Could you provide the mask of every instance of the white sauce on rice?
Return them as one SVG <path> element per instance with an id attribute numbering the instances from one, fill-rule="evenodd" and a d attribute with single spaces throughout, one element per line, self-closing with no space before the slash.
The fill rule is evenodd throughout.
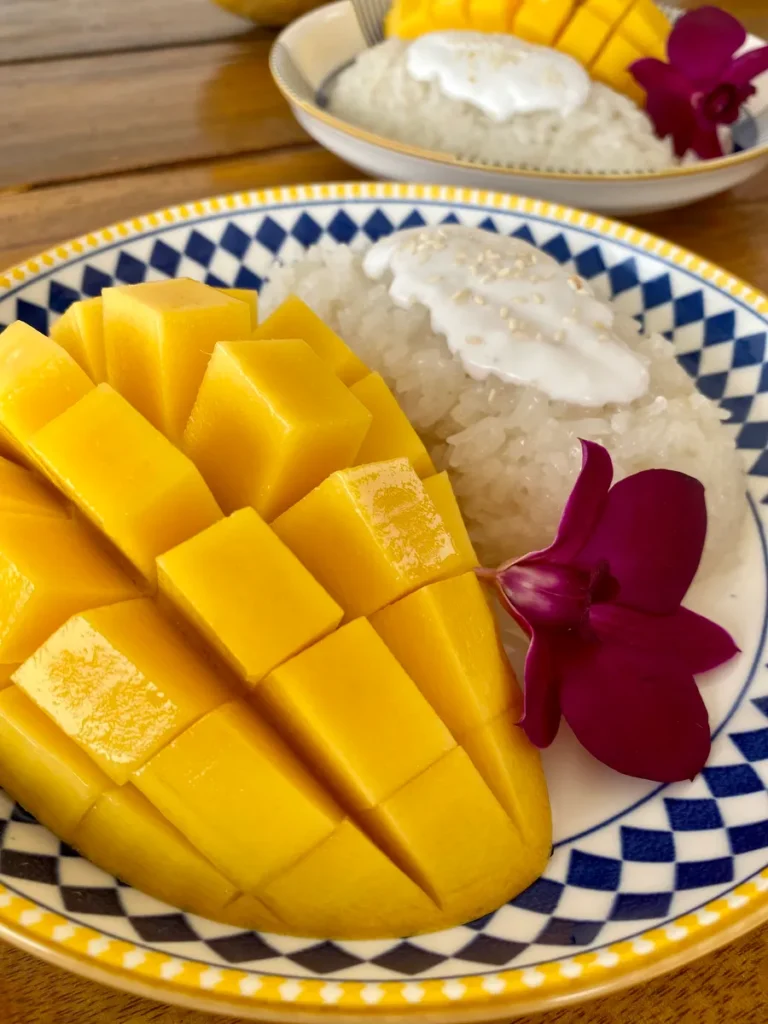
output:
<path id="1" fill-rule="evenodd" d="M 508 34 L 465 31 L 439 31 L 425 34 L 411 43 L 406 54 L 407 70 L 416 81 L 437 83 L 443 95 L 472 104 L 495 122 L 504 123 L 516 114 L 558 110 L 563 117 L 568 117 L 584 104 L 590 92 L 590 77 L 579 63 L 567 55 L 546 47 L 533 45 Z"/>
<path id="2" fill-rule="evenodd" d="M 633 401 L 648 392 L 649 374 L 645 363 L 613 330 L 614 312 L 611 306 L 595 297 L 586 282 L 523 240 L 459 225 L 399 231 L 376 242 L 365 255 L 362 269 L 375 281 L 390 273 L 389 294 L 395 304 L 406 309 L 418 302 L 429 311 L 433 330 L 444 335 L 450 351 L 459 357 L 468 375 L 479 382 L 493 376 L 499 380 L 535 386 L 551 399 L 588 407 Z"/>

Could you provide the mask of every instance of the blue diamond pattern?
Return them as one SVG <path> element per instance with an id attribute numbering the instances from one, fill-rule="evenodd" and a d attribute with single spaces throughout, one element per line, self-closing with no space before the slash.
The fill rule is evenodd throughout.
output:
<path id="1" fill-rule="evenodd" d="M 581 946 L 586 946 L 595 941 L 603 926 L 603 921 L 575 920 L 552 917 L 545 927 L 536 939 L 537 943 L 544 945 Z"/>
<path id="2" fill-rule="evenodd" d="M 762 364 L 765 358 L 766 344 L 766 333 L 760 333 L 736 339 L 734 344 L 733 367 Z"/>
<path id="3" fill-rule="evenodd" d="M 52 311 L 60 314 L 64 313 L 70 305 L 81 297 L 79 292 L 56 281 L 51 281 L 49 288 L 49 298 L 48 302 L 49 306 Z"/>
<path id="4" fill-rule="evenodd" d="M 606 265 L 600 250 L 598 246 L 594 246 L 578 254 L 575 258 L 576 269 L 580 275 L 586 279 L 591 279 L 606 271 Z M 562 260 L 559 262 L 566 262 Z"/>
<path id="5" fill-rule="evenodd" d="M 220 245 L 227 252 L 242 260 L 250 244 L 250 239 L 249 235 L 234 223 L 229 223 L 221 236 Z"/>
<path id="6" fill-rule="evenodd" d="M 748 762 L 756 762 L 768 759 L 768 729 L 761 729 L 742 733 L 732 734 L 731 738 Z M 768 475 L 768 468 L 765 473 Z"/>
<path id="7" fill-rule="evenodd" d="M 363 224 L 363 230 L 370 239 L 375 242 L 380 238 L 388 235 L 392 233 L 394 229 L 390 220 L 381 210 L 377 210 Z"/>
<path id="8" fill-rule="evenodd" d="M 733 857 L 724 857 L 715 859 L 691 862 L 678 862 L 676 866 L 676 875 L 675 886 L 677 890 L 704 888 L 708 886 L 727 883 L 732 881 L 734 876 Z"/>
<path id="9" fill-rule="evenodd" d="M 564 888 L 563 884 L 556 881 L 544 878 L 540 878 L 522 893 L 513 899 L 512 904 L 523 909 L 545 914 L 553 913 L 559 902 Z"/>
<path id="10" fill-rule="evenodd" d="M 186 246 L 184 252 L 187 257 L 205 267 L 209 265 L 217 248 L 212 240 L 206 237 L 199 232 L 193 231 L 190 235 Z"/>
<path id="11" fill-rule="evenodd" d="M 716 801 L 712 799 L 687 799 L 665 798 L 664 802 L 671 827 L 676 831 L 699 831 L 723 827 L 723 821 Z"/>
<path id="12" fill-rule="evenodd" d="M 101 295 L 103 288 L 112 286 L 114 282 L 111 276 L 94 267 L 86 263 L 83 274 L 82 284 L 81 288 L 83 295 L 90 297 L 97 297 Z"/>
<path id="13" fill-rule="evenodd" d="M 639 284 L 639 280 L 637 263 L 635 259 L 631 258 L 610 268 L 609 273 L 612 295 L 615 297 L 635 287 Z M 643 314 L 637 314 L 638 319 L 642 322 L 645 318 Z"/>
<path id="14" fill-rule="evenodd" d="M 286 230 L 270 216 L 266 216 L 256 233 L 255 237 L 258 242 L 275 255 L 277 255 L 287 236 Z"/>
<path id="15" fill-rule="evenodd" d="M 630 861 L 651 863 L 658 862 L 673 862 L 675 858 L 674 836 L 671 832 L 625 826 L 621 826 L 622 855 L 624 859 Z"/>
<path id="16" fill-rule="evenodd" d="M 668 274 L 664 274 L 654 279 L 643 282 L 642 286 L 643 298 L 643 304 L 646 310 L 650 310 L 666 304 L 670 302 L 672 298 L 671 281 Z"/>
<path id="17" fill-rule="evenodd" d="M 349 216 L 345 211 L 341 210 L 333 216 L 328 226 L 328 232 L 333 239 L 341 244 L 348 244 L 358 232 L 358 226 Z"/>
<path id="18" fill-rule="evenodd" d="M 304 212 L 298 219 L 291 231 L 292 236 L 305 247 L 309 247 L 313 245 L 318 241 L 322 234 L 322 230 L 315 220 Z"/>
<path id="19" fill-rule="evenodd" d="M 170 277 L 176 276 L 181 259 L 181 254 L 174 248 L 166 244 L 162 239 L 158 239 L 153 246 L 150 258 L 150 266 L 154 269 Z"/>
<path id="20" fill-rule="evenodd" d="M 558 234 L 546 242 L 542 247 L 544 251 L 555 259 L 559 263 L 566 263 L 572 256 L 570 248 L 565 238 L 562 234 Z"/>
<path id="21" fill-rule="evenodd" d="M 762 781 L 753 768 L 747 764 L 705 768 L 703 772 L 704 777 L 714 797 L 721 798 L 744 795 L 762 791 L 764 787 Z"/>
<path id="22" fill-rule="evenodd" d="M 703 293 L 699 290 L 682 297 L 675 299 L 673 303 L 674 313 L 674 322 L 676 329 L 703 320 L 704 316 Z"/>
<path id="23" fill-rule="evenodd" d="M 115 273 L 116 280 L 124 284 L 137 284 L 145 281 L 146 271 L 146 264 L 142 261 L 125 252 L 121 252 L 118 261 Z"/>
<path id="24" fill-rule="evenodd" d="M 621 861 L 613 859 L 586 853 L 576 849 L 571 854 L 567 879 L 568 884 L 587 888 L 599 891 L 612 891 L 618 889 L 621 876 Z"/>
<path id="25" fill-rule="evenodd" d="M 610 920 L 617 921 L 645 920 L 667 916 L 670 908 L 673 896 L 672 891 L 662 893 L 619 893 L 610 912 Z"/>
<path id="26" fill-rule="evenodd" d="M 768 820 L 734 827 L 728 830 L 732 850 L 734 854 L 740 854 L 750 852 L 755 850 L 768 848 Z"/>
<path id="27" fill-rule="evenodd" d="M 19 298 L 16 305 L 16 317 L 43 333 L 47 333 L 49 324 L 49 320 L 48 313 L 46 309 L 36 304 Z"/>
<path id="28" fill-rule="evenodd" d="M 709 318 L 704 321 L 705 326 L 704 331 L 704 345 L 707 346 L 733 340 L 735 332 L 735 313 L 731 310 Z"/>

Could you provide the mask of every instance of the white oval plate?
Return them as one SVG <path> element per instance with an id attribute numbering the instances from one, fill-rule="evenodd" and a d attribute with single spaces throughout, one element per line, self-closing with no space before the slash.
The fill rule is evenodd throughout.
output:
<path id="1" fill-rule="evenodd" d="M 693 604 L 732 630 L 744 653 L 719 674 L 701 681 L 715 736 L 710 766 L 691 783 L 663 787 L 622 777 L 595 763 L 563 733 L 546 755 L 555 821 L 555 850 L 544 875 L 528 891 L 486 918 L 436 934 L 401 940 L 328 942 L 245 932 L 183 913 L 119 883 L 81 858 L 0 793 L 0 935 L 74 971 L 144 994 L 222 1013 L 288 1022 L 335 1017 L 444 1021 L 493 1020 L 560 1004 L 643 980 L 725 942 L 768 916 L 768 675 L 765 665 L 768 498 L 768 299 L 717 268 L 659 239 L 593 215 L 514 197 L 423 186 L 357 185 L 313 186 L 225 197 L 152 214 L 63 245 L 0 276 L 0 323 L 20 317 L 44 332 L 72 301 L 110 284 L 188 276 L 217 285 L 259 287 L 275 257 L 292 261 L 314 242 L 363 248 L 382 235 L 405 226 L 452 221 L 523 236 L 580 272 L 622 309 L 643 319 L 647 328 L 666 332 L 702 391 L 721 402 L 750 472 L 748 526 L 728 577 L 693 595 Z"/>
<path id="2" fill-rule="evenodd" d="M 757 139 L 750 148 L 727 157 L 659 172 L 632 174 L 577 174 L 504 168 L 474 163 L 388 139 L 357 127 L 329 113 L 317 103 L 318 92 L 333 74 L 351 62 L 366 47 L 349 0 L 341 0 L 313 10 L 284 29 L 273 46 L 269 66 L 278 87 L 287 99 L 297 120 L 316 141 L 349 163 L 375 177 L 404 181 L 424 181 L 458 186 L 514 192 L 605 213 L 626 215 L 662 210 L 689 204 L 729 189 L 749 179 L 768 165 L 768 120 L 757 115 L 768 109 L 768 74 L 757 80 L 758 92 L 746 106 L 756 119 Z M 750 35 L 746 48 L 764 45 L 764 41 Z"/>

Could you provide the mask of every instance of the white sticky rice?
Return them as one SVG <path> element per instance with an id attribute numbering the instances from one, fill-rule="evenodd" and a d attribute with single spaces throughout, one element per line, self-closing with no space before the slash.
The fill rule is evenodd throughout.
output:
<path id="1" fill-rule="evenodd" d="M 556 112 L 537 112 L 517 115 L 503 123 L 496 123 L 471 104 L 444 96 L 436 82 L 419 82 L 409 75 L 406 64 L 407 42 L 392 39 L 363 52 L 351 66 L 343 71 L 329 89 L 329 109 L 334 115 L 352 124 L 391 139 L 477 163 L 508 167 L 514 166 L 575 173 L 620 173 L 660 171 L 677 165 L 670 141 L 658 139 L 646 114 L 628 98 L 595 81 L 585 104 L 567 118 Z"/>
<path id="2" fill-rule="evenodd" d="M 291 293 L 299 294 L 359 355 L 370 367 L 383 375 L 428 448 L 438 469 L 448 469 L 473 540 L 485 565 L 492 565 L 549 545 L 581 463 L 580 437 L 606 445 L 613 459 L 617 480 L 646 468 L 669 468 L 692 474 L 705 484 L 709 517 L 706 563 L 713 568 L 722 553 L 733 550 L 745 513 L 745 479 L 741 461 L 716 405 L 701 394 L 676 360 L 672 344 L 659 335 L 644 336 L 633 318 L 617 313 L 616 331 L 650 362 L 651 382 L 649 394 L 628 405 L 590 409 L 553 401 L 538 390 L 489 378 L 483 382 L 472 381 L 441 337 L 433 332 L 425 308 L 400 309 L 390 299 L 386 281 L 373 283 L 363 274 L 360 256 L 344 246 L 328 250 L 315 247 L 297 264 L 274 268 L 261 299 L 261 319 Z"/>

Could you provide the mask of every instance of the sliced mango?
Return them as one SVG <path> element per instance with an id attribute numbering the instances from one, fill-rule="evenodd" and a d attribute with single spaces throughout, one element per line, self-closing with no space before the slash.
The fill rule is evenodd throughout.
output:
<path id="1" fill-rule="evenodd" d="M 450 733 L 366 619 L 358 619 L 322 640 L 273 671 L 256 692 L 281 730 L 341 796 L 346 805 L 355 809 L 374 807 L 432 764 L 455 745 Z M 374 727 L 369 730 L 360 726 L 368 721 Z"/>
<path id="2" fill-rule="evenodd" d="M 240 894 L 221 910 L 217 911 L 215 915 L 217 920 L 248 930 L 255 930 L 277 933 L 285 933 L 287 924 L 282 920 L 258 898 L 250 894 Z"/>
<path id="3" fill-rule="evenodd" d="M 229 512 L 250 504 L 267 520 L 273 519 L 335 470 L 352 464 L 371 422 L 371 414 L 354 398 L 325 363 L 301 340 L 217 344 L 201 387 L 184 436 L 184 448 L 202 472 L 223 508 Z"/>
<path id="4" fill-rule="evenodd" d="M 425 490 L 437 509 L 447 528 L 460 559 L 461 571 L 475 569 L 479 562 L 469 535 L 447 472 L 445 471 L 423 479 Z"/>
<path id="5" fill-rule="evenodd" d="M 431 7 L 431 14 L 434 30 L 465 30 L 470 28 L 469 11 L 469 0 L 432 0 Z"/>
<path id="6" fill-rule="evenodd" d="M 575 58 L 586 67 L 590 66 L 615 28 L 616 22 L 622 15 L 634 0 L 587 0 L 576 11 L 565 27 L 555 45 L 557 49 Z"/>
<path id="7" fill-rule="evenodd" d="M 512 19 L 522 0 L 469 0 L 469 18 L 471 27 L 478 31 L 498 33 L 511 31 Z"/>
<path id="8" fill-rule="evenodd" d="M 274 530 L 343 608 L 348 619 L 370 614 L 421 585 L 462 571 L 462 561 L 446 526 L 407 459 L 400 458 L 336 472 L 273 523 Z"/>
<path id="9" fill-rule="evenodd" d="M 213 288 L 191 280 L 178 279 L 103 289 L 104 336 L 109 383 L 171 440 L 180 440 L 213 347 L 218 341 L 243 339 L 251 335 L 250 311 L 244 302 L 225 295 Z"/>
<path id="10" fill-rule="evenodd" d="M 342 610 L 253 509 L 246 508 L 215 524 L 158 559 L 159 589 L 220 653 L 243 680 L 257 684 L 271 669 L 335 629 L 343 616 Z"/>
<path id="11" fill-rule="evenodd" d="M 17 687 L 11 685 L 0 691 L 0 785 L 43 824 L 67 841 L 71 840 L 77 826 L 100 796 L 110 785 L 109 779 L 73 741 L 64 735 L 52 720 L 46 715 Z"/>
<path id="12" fill-rule="evenodd" d="M 327 363 L 344 384 L 351 385 L 369 373 L 368 368 L 333 330 L 327 325 L 297 296 L 291 295 L 258 327 L 253 336 L 257 340 L 303 339 L 323 361 Z"/>
<path id="13" fill-rule="evenodd" d="M 216 288 L 220 293 L 231 298 L 237 299 L 246 303 L 249 309 L 252 330 L 256 329 L 258 322 L 258 293 L 255 289 L 237 288 Z"/>
<path id="14" fill-rule="evenodd" d="M 99 797 L 80 823 L 71 842 L 82 854 L 104 870 L 146 893 L 180 908 L 198 913 L 217 914 L 238 895 L 235 887 L 204 859 L 190 844 L 149 802 L 133 785 L 110 789 Z"/>
<path id="15" fill-rule="evenodd" d="M 619 25 L 618 30 L 621 35 L 644 56 L 654 57 L 661 60 L 666 60 L 666 42 L 671 28 L 669 17 L 651 0 L 635 0 Z"/>
<path id="16" fill-rule="evenodd" d="M 0 456 L 0 514 L 8 513 L 63 517 L 67 516 L 67 509 L 55 492 L 30 471 Z"/>
<path id="17" fill-rule="evenodd" d="M 374 809 L 360 813 L 360 822 L 381 848 L 448 913 L 460 906 L 464 920 L 471 920 L 497 908 L 499 890 L 520 892 L 537 876 L 543 866 L 543 861 L 536 862 L 525 849 L 520 834 L 481 777 L 464 750 L 457 747 Z"/>
<path id="18" fill-rule="evenodd" d="M 408 458 L 419 476 L 426 477 L 435 473 L 435 468 L 423 443 L 381 376 L 377 373 L 370 373 L 350 388 L 352 394 L 368 409 L 372 416 L 372 422 L 355 459 L 358 464 L 385 460 L 402 456 Z"/>
<path id="19" fill-rule="evenodd" d="M 644 101 L 645 93 L 628 70 L 630 65 L 643 57 L 642 51 L 621 35 L 615 34 L 609 40 L 591 67 L 591 74 L 595 79 L 628 96 L 641 106 Z"/>
<path id="20" fill-rule="evenodd" d="M 351 933 L 363 938 L 375 938 L 385 934 L 406 935 L 434 924 L 438 928 L 441 916 L 435 903 L 353 824 L 348 818 L 323 842 L 290 868 L 261 889 L 261 898 L 297 933 L 325 938 L 341 938 Z"/>
<path id="21" fill-rule="evenodd" d="M 423 587 L 372 616 L 371 623 L 397 659 L 456 738 L 460 740 L 466 732 L 490 720 L 506 709 L 519 710 L 521 703 L 519 688 L 499 638 L 494 615 L 481 585 L 472 572 Z"/>
<path id="22" fill-rule="evenodd" d="M 127 600 L 137 595 L 129 579 L 114 566 L 83 526 L 69 519 L 46 515 L 42 516 L 0 514 L 0 662 L 11 663 L 23 661 L 72 615 L 97 605 Z"/>
<path id="23" fill-rule="evenodd" d="M 135 783 L 157 808 L 226 876 L 246 891 L 254 892 L 329 836 L 343 816 L 341 810 L 309 774 L 275 732 L 242 702 L 232 702 L 220 707 L 191 726 L 151 760 L 134 777 Z"/>
<path id="24" fill-rule="evenodd" d="M 576 0 L 525 0 L 518 9 L 512 23 L 512 30 L 514 34 L 527 41 L 540 45 L 551 46 L 577 6 Z"/>
<path id="25" fill-rule="evenodd" d="M 106 364 L 103 331 L 103 307 L 101 298 L 97 297 L 74 302 L 54 325 L 51 330 L 51 337 L 66 350 L 95 383 L 106 381 Z"/>
<path id="26" fill-rule="evenodd" d="M 0 690 L 10 685 L 12 681 L 12 676 L 18 666 L 18 665 L 12 663 L 10 664 L 0 664 Z"/>
<path id="27" fill-rule="evenodd" d="M 17 685 L 95 760 L 112 781 L 120 785 L 165 745 L 197 719 L 224 702 L 229 695 L 210 668 L 189 648 L 148 599 L 138 599 L 81 613 L 64 624 L 14 674 Z"/>
<path id="28" fill-rule="evenodd" d="M 155 557 L 220 519 L 222 514 L 196 466 L 107 384 L 102 384 L 33 436 L 29 443 L 31 452 L 50 478 L 109 539 L 152 585 L 156 577 Z"/>
<path id="29" fill-rule="evenodd" d="M 82 369 L 62 347 L 21 321 L 17 321 L 5 329 L 0 336 L 0 442 L 5 450 L 27 457 L 26 442 L 32 434 L 72 405 L 93 388 L 93 383 Z"/>
<path id="30" fill-rule="evenodd" d="M 551 825 L 546 783 L 539 754 L 527 738 L 518 723 L 522 709 L 518 703 L 483 725 L 463 734 L 461 743 L 489 787 L 515 823 L 536 857 L 548 856 L 551 843 Z"/>

